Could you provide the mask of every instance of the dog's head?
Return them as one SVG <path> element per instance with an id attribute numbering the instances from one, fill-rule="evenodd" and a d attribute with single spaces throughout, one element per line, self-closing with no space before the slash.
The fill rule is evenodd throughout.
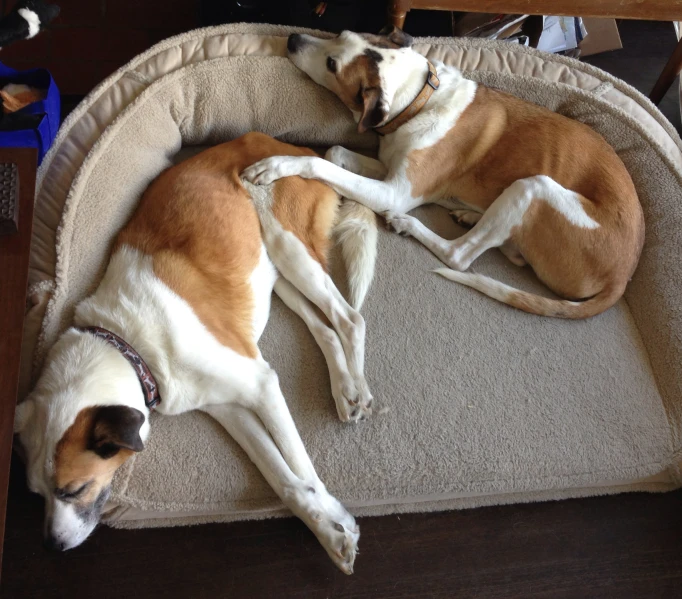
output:
<path id="1" fill-rule="evenodd" d="M 302 34 L 292 34 L 288 39 L 287 47 L 290 60 L 317 83 L 334 92 L 354 114 L 358 122 L 358 130 L 362 132 L 377 126 L 387 119 L 394 97 L 404 82 L 413 76 L 416 69 L 426 65 L 426 59 L 412 50 L 412 38 L 400 29 L 393 27 L 382 30 L 379 35 L 361 34 L 345 31 L 333 38 L 322 39 Z"/>
<path id="2" fill-rule="evenodd" d="M 48 547 L 63 550 L 72 548 L 82 543 L 97 525 L 109 494 L 111 481 L 116 470 L 134 453 L 143 449 L 149 427 L 145 413 L 131 406 L 144 404 L 139 382 L 132 368 L 116 350 L 87 334 L 70 331 L 63 336 L 50 353 L 46 366 L 34 391 L 17 409 L 14 426 L 26 464 L 29 489 L 45 497 L 45 542 Z"/>

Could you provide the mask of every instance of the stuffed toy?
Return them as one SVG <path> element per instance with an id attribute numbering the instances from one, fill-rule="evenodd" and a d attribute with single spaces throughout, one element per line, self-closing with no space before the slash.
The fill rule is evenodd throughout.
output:
<path id="1" fill-rule="evenodd" d="M 31 38 L 35 36 L 51 21 L 58 15 L 60 10 L 57 5 L 47 4 L 41 0 L 19 0 L 9 14 L 0 19 L 0 49 L 12 42 Z"/>
<path id="2" fill-rule="evenodd" d="M 8 113 L 12 113 L 17 111 L 32 103 L 45 99 L 46 95 L 45 90 L 41 90 L 33 87 L 22 84 L 9 83 L 0 90 L 0 96 L 3 106 L 3 112 Z"/>

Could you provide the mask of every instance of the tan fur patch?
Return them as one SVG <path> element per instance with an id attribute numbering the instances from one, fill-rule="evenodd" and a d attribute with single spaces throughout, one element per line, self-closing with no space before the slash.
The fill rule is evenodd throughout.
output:
<path id="1" fill-rule="evenodd" d="M 359 35 L 373 46 L 377 48 L 384 49 L 399 49 L 404 46 L 398 44 L 391 40 L 388 36 L 377 34 L 363 33 Z"/>
<path id="2" fill-rule="evenodd" d="M 331 243 L 330 234 L 336 219 L 340 199 L 337 193 L 326 185 L 317 181 L 301 179 L 300 177 L 291 177 L 286 179 L 278 180 L 275 184 L 275 200 L 273 206 L 273 213 L 284 229 L 293 233 L 303 242 L 311 256 L 327 270 L 327 256 Z"/>
<path id="3" fill-rule="evenodd" d="M 587 126 L 510 95 L 479 85 L 474 100 L 465 110 L 454 128 L 433 146 L 412 152 L 408 157 L 407 175 L 412 185 L 412 196 L 429 198 L 456 198 L 485 210 L 513 181 L 538 175 L 547 175 L 564 187 L 583 196 L 585 212 L 601 226 L 597 230 L 582 229 L 572 225 L 545 202 L 533 202 L 519 228 L 509 238 L 549 288 L 566 298 L 588 298 L 602 289 L 629 280 L 636 266 L 644 241 L 644 225 L 641 207 L 632 181 L 622 161 L 604 139 Z"/>
<path id="4" fill-rule="evenodd" d="M 90 483 L 86 491 L 72 503 L 85 505 L 93 503 L 102 490 L 109 485 L 117 468 L 122 464 L 134 453 L 130 450 L 122 449 L 114 456 L 108 459 L 103 459 L 88 449 L 97 407 L 84 408 L 79 412 L 74 422 L 64 434 L 56 446 L 55 457 L 55 487 L 68 492 L 73 492 L 86 483 Z"/>
<path id="5" fill-rule="evenodd" d="M 261 245 L 260 224 L 254 207 L 239 178 L 241 170 L 261 159 L 276 155 L 316 155 L 311 150 L 282 143 L 260 133 L 250 133 L 236 140 L 211 148 L 165 171 L 150 185 L 131 221 L 119 235 L 116 246 L 126 244 L 152 256 L 156 275 L 167 285 L 190 304 L 200 320 L 220 343 L 243 355 L 253 358 L 257 356 L 256 341 L 253 336 L 252 319 L 254 305 L 250 277 L 258 262 Z M 277 182 L 275 204 L 285 227 L 302 239 L 312 256 L 324 263 L 337 197 L 334 191 L 319 182 L 292 177 Z"/>
<path id="6" fill-rule="evenodd" d="M 368 111 L 373 110 L 381 96 L 381 82 L 377 60 L 370 52 L 359 55 L 341 69 L 337 74 L 337 95 L 351 111 L 364 113 L 361 122 L 365 120 Z"/>

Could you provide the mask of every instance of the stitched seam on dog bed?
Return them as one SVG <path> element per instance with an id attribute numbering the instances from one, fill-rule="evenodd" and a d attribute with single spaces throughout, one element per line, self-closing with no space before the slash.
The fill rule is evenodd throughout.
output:
<path id="1" fill-rule="evenodd" d="M 189 506 L 205 506 L 210 505 L 217 506 L 216 509 L 221 509 L 225 506 L 233 505 L 237 502 L 220 503 L 208 501 L 203 503 L 197 502 L 186 503 L 156 502 L 130 497 L 120 492 L 111 496 L 114 501 L 124 500 L 128 501 L 123 505 L 144 509 L 146 507 L 163 505 L 163 509 L 171 511 L 185 509 Z M 514 477 L 499 479 L 495 478 L 469 482 L 470 487 L 487 483 L 509 482 L 520 483 L 535 481 L 560 480 L 573 480 L 580 477 L 589 476 L 600 476 L 605 473 L 612 473 L 604 469 L 564 475 L 540 476 L 526 478 Z M 625 479 L 629 475 L 638 476 L 637 471 L 643 468 L 663 468 L 657 473 L 668 472 L 668 466 L 660 462 L 652 462 L 625 469 Z M 267 501 L 273 499 L 279 500 L 275 494 L 267 498 L 248 498 L 249 502 Z M 452 498 L 459 492 L 453 491 L 449 493 L 443 493 L 440 501 Z M 534 490 L 524 490 L 522 491 L 511 491 L 508 493 L 532 493 Z M 488 494 L 481 490 L 473 493 Z M 386 502 L 395 502 L 395 499 L 391 498 Z M 418 496 L 414 501 L 419 501 Z"/>

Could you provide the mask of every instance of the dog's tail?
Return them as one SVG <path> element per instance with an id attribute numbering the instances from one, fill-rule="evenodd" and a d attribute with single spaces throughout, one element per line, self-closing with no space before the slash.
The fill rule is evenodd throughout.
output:
<path id="1" fill-rule="evenodd" d="M 348 278 L 349 302 L 356 310 L 360 309 L 373 279 L 377 253 L 377 242 L 378 236 L 376 216 L 369 208 L 350 200 L 345 199 L 339 211 L 339 218 L 334 230 L 337 242 L 340 246 Z"/>
<path id="2" fill-rule="evenodd" d="M 475 273 L 461 272 L 444 268 L 433 270 L 439 275 L 477 290 L 486 295 L 503 303 L 532 314 L 559 318 L 574 319 L 580 319 L 592 317 L 610 308 L 622 296 L 625 289 L 625 284 L 616 284 L 608 286 L 593 297 L 583 301 L 560 300 L 547 298 L 516 289 L 489 277 Z"/>

